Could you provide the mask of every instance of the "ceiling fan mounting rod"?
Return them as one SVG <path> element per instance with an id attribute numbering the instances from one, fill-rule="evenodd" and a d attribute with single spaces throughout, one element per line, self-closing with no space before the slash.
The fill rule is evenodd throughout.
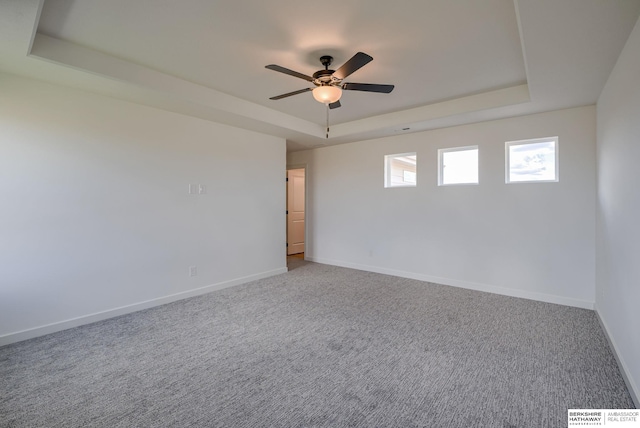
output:
<path id="1" fill-rule="evenodd" d="M 333 60 L 333 57 L 328 55 L 325 55 L 320 57 L 320 61 L 325 68 L 325 70 L 328 70 L 328 67 L 332 64 Z"/>

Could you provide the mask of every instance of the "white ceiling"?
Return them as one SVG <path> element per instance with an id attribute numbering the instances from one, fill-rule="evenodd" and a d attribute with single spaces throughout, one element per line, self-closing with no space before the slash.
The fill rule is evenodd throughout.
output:
<path id="1" fill-rule="evenodd" d="M 285 137 L 290 150 L 349 142 L 364 139 L 595 103 L 608 75 L 640 13 L 640 0 L 403 0 L 399 2 L 365 0 L 309 2 L 285 0 L 135 0 L 1 0 L 0 5 L 0 71 L 24 75 L 177 112 Z M 341 108 L 330 111 L 331 132 L 329 139 L 324 139 L 325 108 L 306 93 L 277 101 L 268 97 L 311 86 L 308 82 L 263 68 L 274 63 L 309 75 L 322 68 L 318 58 L 325 53 L 334 56 L 334 70 L 358 51 L 369 53 L 375 59 L 345 80 L 350 82 L 396 84 L 391 94 L 344 91 Z"/>

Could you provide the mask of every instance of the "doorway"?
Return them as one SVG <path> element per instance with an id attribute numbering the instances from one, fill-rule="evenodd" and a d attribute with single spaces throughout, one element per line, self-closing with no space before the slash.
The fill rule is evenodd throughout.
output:
<path id="1" fill-rule="evenodd" d="M 287 169 L 287 206 L 286 210 L 287 216 L 287 255 L 289 256 L 297 254 L 304 255 L 305 247 L 305 168 Z"/>

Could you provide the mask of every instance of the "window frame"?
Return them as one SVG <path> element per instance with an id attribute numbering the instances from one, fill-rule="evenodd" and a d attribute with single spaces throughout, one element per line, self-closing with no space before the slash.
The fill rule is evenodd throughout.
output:
<path id="1" fill-rule="evenodd" d="M 417 152 L 406 152 L 404 153 L 400 153 L 394 154 L 384 155 L 384 188 L 406 188 L 417 187 L 417 174 L 418 170 L 417 163 Z M 415 169 L 416 179 L 415 183 L 401 184 L 395 184 L 395 185 L 391 183 L 391 160 L 397 158 L 402 157 L 406 157 L 409 156 L 416 156 L 416 162 Z"/>
<path id="2" fill-rule="evenodd" d="M 438 149 L 438 186 L 460 186 L 475 185 L 479 185 L 480 181 L 479 160 L 479 145 L 470 145 L 466 146 L 447 148 Z M 443 158 L 445 153 L 455 152 L 462 151 L 469 151 L 472 150 L 477 150 L 478 155 L 477 160 L 477 182 L 451 183 L 444 183 L 444 165 Z"/>
<path id="3" fill-rule="evenodd" d="M 559 182 L 559 140 L 558 136 L 551 136 L 553 137 L 548 137 L 509 141 L 505 142 L 505 183 L 508 184 L 533 183 L 552 183 Z M 554 179 L 528 180 L 524 180 L 512 181 L 510 178 L 510 163 L 511 159 L 510 154 L 510 147 L 515 146 L 531 144 L 537 144 L 552 141 L 554 144 Z"/>

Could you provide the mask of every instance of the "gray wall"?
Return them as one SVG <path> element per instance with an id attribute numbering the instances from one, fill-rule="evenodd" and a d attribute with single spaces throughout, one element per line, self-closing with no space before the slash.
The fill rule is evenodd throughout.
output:
<path id="1" fill-rule="evenodd" d="M 0 275 L 0 344 L 30 337 L 285 271 L 285 186 L 286 151 L 285 140 L 155 109 L 7 75 L 1 75 L 3 92 L 0 96 Z M 206 195 L 188 195 L 188 184 L 205 184 Z M 198 276 L 189 277 L 189 266 L 197 265 Z"/>
<path id="2" fill-rule="evenodd" d="M 595 300 L 595 105 L 527 116 L 455 127 L 293 153 L 288 158 L 289 165 L 308 165 L 308 231 L 306 255 L 311 260 L 464 287 L 583 307 L 592 308 Z M 505 142 L 547 136 L 559 136 L 559 183 L 505 184 Z M 469 145 L 479 145 L 479 185 L 437 187 L 437 149 Z M 416 151 L 418 159 L 416 188 L 383 188 L 383 155 Z"/>
<path id="3" fill-rule="evenodd" d="M 640 406 L 640 186 L 640 71 L 640 24 L 639 20 L 617 62 L 598 101 L 597 108 L 598 197 L 597 204 L 597 286 L 596 303 L 598 312 L 613 343 L 626 374 L 628 383 L 634 391 L 636 405 Z"/>

